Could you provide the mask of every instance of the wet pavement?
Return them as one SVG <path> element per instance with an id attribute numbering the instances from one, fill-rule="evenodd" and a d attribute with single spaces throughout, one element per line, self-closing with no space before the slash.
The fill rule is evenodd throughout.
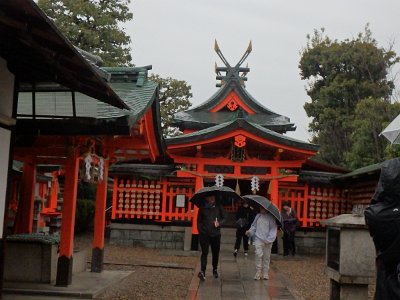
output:
<path id="1" fill-rule="evenodd" d="M 206 280 L 202 282 L 196 277 L 199 270 L 199 264 L 197 267 L 189 289 L 188 300 L 232 300 L 261 299 L 266 300 L 270 299 L 279 300 L 287 300 L 298 299 L 291 293 L 292 288 L 290 283 L 285 276 L 277 271 L 271 266 L 269 273 L 269 280 L 254 280 L 255 270 L 254 255 L 254 251 L 251 246 L 248 257 L 240 252 L 236 258 L 233 256 L 232 251 L 226 250 L 221 251 L 220 256 L 220 276 L 217 280 L 212 276 L 211 253 L 209 255 L 206 276 Z M 272 254 L 271 261 L 277 256 Z"/>
<path id="2" fill-rule="evenodd" d="M 4 282 L 2 299 L 9 300 L 17 300 L 22 299 L 37 300 L 41 299 L 45 300 L 49 299 L 91 299 L 102 293 L 107 288 L 120 281 L 132 273 L 129 271 L 104 271 L 100 273 L 84 272 L 74 274 L 73 277 L 72 284 L 67 287 L 60 287 L 53 284 L 39 283 L 15 282 Z"/>

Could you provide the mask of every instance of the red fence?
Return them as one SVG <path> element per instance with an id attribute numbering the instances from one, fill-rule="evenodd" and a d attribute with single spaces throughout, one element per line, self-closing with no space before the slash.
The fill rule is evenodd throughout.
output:
<path id="1" fill-rule="evenodd" d="M 193 194 L 194 184 L 190 182 L 167 182 L 167 180 L 159 181 L 128 179 L 122 179 L 114 178 L 112 214 L 112 219 L 147 219 L 164 222 L 181 220 L 184 221 L 191 221 L 193 216 L 193 205 L 188 201 Z"/>
<path id="2" fill-rule="evenodd" d="M 147 219 L 160 222 L 183 221 L 187 221 L 192 222 L 194 205 L 188 201 L 194 193 L 194 182 L 190 180 L 166 179 L 158 181 L 127 179 L 114 179 L 114 185 L 112 215 L 112 219 Z M 357 186 L 352 189 L 332 188 L 313 186 L 280 186 L 278 204 L 281 209 L 283 202 L 288 202 L 296 211 L 302 227 L 317 227 L 321 226 L 320 221 L 341 214 L 351 212 L 353 204 L 361 204 L 368 203 L 375 187 L 372 183 L 366 186 Z M 228 212 L 235 212 L 237 208 L 237 204 L 226 208 Z"/>

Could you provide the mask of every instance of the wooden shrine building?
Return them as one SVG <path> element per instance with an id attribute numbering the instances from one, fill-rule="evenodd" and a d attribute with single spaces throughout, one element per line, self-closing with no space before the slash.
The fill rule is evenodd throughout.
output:
<path id="1" fill-rule="evenodd" d="M 158 85 L 147 78 L 151 66 L 134 68 L 100 68 L 100 59 L 72 46 L 32 0 L 0 1 L 0 46 L 0 135 L 1 139 L 0 164 L 5 171 L 0 176 L 0 216 L 5 214 L 12 234 L 32 234 L 45 231 L 55 220 L 61 220 L 61 234 L 57 259 L 56 285 L 68 286 L 72 279 L 74 225 L 78 181 L 85 181 L 97 185 L 91 272 L 102 272 L 103 264 L 107 191 L 112 191 L 110 220 L 113 224 L 130 223 L 164 228 L 170 224 L 190 229 L 193 247 L 198 232 L 196 226 L 197 208 L 188 201 L 196 190 L 206 185 L 214 185 L 216 175 L 223 175 L 224 184 L 235 189 L 243 195 L 254 192 L 268 197 L 280 208 L 282 201 L 289 201 L 296 210 L 303 228 L 320 226 L 319 221 L 351 210 L 353 203 L 364 204 L 371 193 L 375 177 L 368 184 L 368 194 L 361 194 L 365 187 L 362 182 L 352 189 L 346 184 L 347 179 L 364 173 L 355 171 L 346 175 L 347 170 L 319 163 L 311 158 L 318 152 L 318 146 L 288 137 L 285 133 L 296 130 L 289 118 L 272 111 L 253 98 L 244 85 L 250 68 L 241 66 L 252 50 L 250 45 L 238 63 L 233 66 L 229 65 L 216 43 L 215 49 L 225 66 L 216 68 L 219 89 L 203 104 L 174 116 L 175 125 L 182 131 L 182 135 L 164 139 L 161 130 Z M 181 238 L 176 227 L 170 235 L 173 241 Z M 226 207 L 228 213 L 237 210 L 236 204 Z M 180 241 L 172 247 L 182 247 Z M 163 239 L 169 235 L 157 234 Z"/>
<path id="2" fill-rule="evenodd" d="M 0 75 L 1 79 L 0 92 L 0 132 L 2 147 L 0 165 L 9 172 L 2 172 L 0 184 L 1 215 L 5 215 L 7 226 L 4 230 L 8 238 L 40 241 L 48 233 L 52 223 L 60 221 L 59 251 L 56 255 L 56 285 L 67 286 L 72 282 L 74 247 L 74 228 L 76 208 L 77 186 L 80 180 L 97 185 L 91 272 L 101 272 L 103 265 L 104 235 L 109 166 L 121 160 L 142 160 L 152 164 L 164 157 L 165 147 L 161 133 L 157 84 L 148 80 L 147 76 L 151 66 L 136 68 L 100 68 L 101 59 L 73 46 L 59 31 L 32 0 L 0 1 L 0 11 L 2 15 L 0 22 Z"/>
<path id="3" fill-rule="evenodd" d="M 294 124 L 286 117 L 272 111 L 253 98 L 244 85 L 250 68 L 241 66 L 251 51 L 251 44 L 237 64 L 232 66 L 227 62 L 216 42 L 215 49 L 225 66 L 216 68 L 219 89 L 204 103 L 194 108 L 174 115 L 174 122 L 183 134 L 165 139 L 167 146 L 165 164 L 138 165 L 134 163 L 121 163 L 113 166 L 109 173 L 114 178 L 112 222 L 139 222 L 149 224 L 184 224 L 192 226 L 192 237 L 196 238 L 198 232 L 196 226 L 197 208 L 188 201 L 194 192 L 205 185 L 214 185 L 216 175 L 223 175 L 224 184 L 238 190 L 243 195 L 252 193 L 251 182 L 256 182 L 256 193 L 268 197 L 280 208 L 282 201 L 289 201 L 296 210 L 303 228 L 320 226 L 319 221 L 351 210 L 348 193 L 346 189 L 332 183 L 330 179 L 347 172 L 347 170 L 320 163 L 311 158 L 318 152 L 318 146 L 289 137 L 285 133 L 296 130 Z M 233 212 L 238 208 L 233 205 L 225 210 Z"/>

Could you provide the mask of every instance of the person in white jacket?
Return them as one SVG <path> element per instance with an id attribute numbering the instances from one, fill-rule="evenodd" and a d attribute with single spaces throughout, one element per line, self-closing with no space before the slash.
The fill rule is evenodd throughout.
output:
<path id="1" fill-rule="evenodd" d="M 268 271 L 269 271 L 270 260 L 272 245 L 276 238 L 277 232 L 277 225 L 276 220 L 265 208 L 261 207 L 259 212 L 256 216 L 250 228 L 246 233 L 249 237 L 250 236 L 254 237 L 255 255 L 256 273 L 254 277 L 255 280 L 260 280 L 261 276 L 265 281 L 269 279 Z"/>

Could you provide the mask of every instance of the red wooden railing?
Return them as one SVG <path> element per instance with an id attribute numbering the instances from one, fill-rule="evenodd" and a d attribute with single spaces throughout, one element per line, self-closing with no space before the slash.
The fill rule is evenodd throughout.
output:
<path id="1" fill-rule="evenodd" d="M 138 180 L 132 179 L 120 179 L 114 178 L 113 200 L 112 213 L 112 219 L 147 219 L 164 222 L 175 221 L 191 221 L 193 217 L 193 205 L 189 200 L 192 196 L 194 187 L 192 183 L 169 182 L 165 179 L 162 181 Z M 183 201 L 179 201 L 184 197 Z"/>
<path id="2" fill-rule="evenodd" d="M 186 221 L 191 222 L 193 218 L 194 205 L 189 201 L 194 192 L 194 182 L 190 181 L 180 181 L 176 179 L 164 179 L 161 181 L 126 179 L 115 179 L 114 184 L 112 214 L 112 219 L 146 219 L 158 222 Z M 369 188 L 362 186 L 357 187 L 352 190 L 337 188 L 331 188 L 316 186 L 280 186 L 278 206 L 282 208 L 282 202 L 289 202 L 290 206 L 296 210 L 300 223 L 303 228 L 310 227 L 321 227 L 320 221 L 341 214 L 351 212 L 353 204 L 368 203 L 373 192 L 374 188 L 371 183 Z M 226 211 L 231 212 L 236 212 L 238 203 L 229 206 L 225 207 Z"/>
<path id="3" fill-rule="evenodd" d="M 131 218 L 161 220 L 161 210 L 162 182 L 158 181 L 121 179 L 114 179 L 113 203 L 112 214 L 112 219 L 119 219 L 123 218 L 127 219 Z"/>

